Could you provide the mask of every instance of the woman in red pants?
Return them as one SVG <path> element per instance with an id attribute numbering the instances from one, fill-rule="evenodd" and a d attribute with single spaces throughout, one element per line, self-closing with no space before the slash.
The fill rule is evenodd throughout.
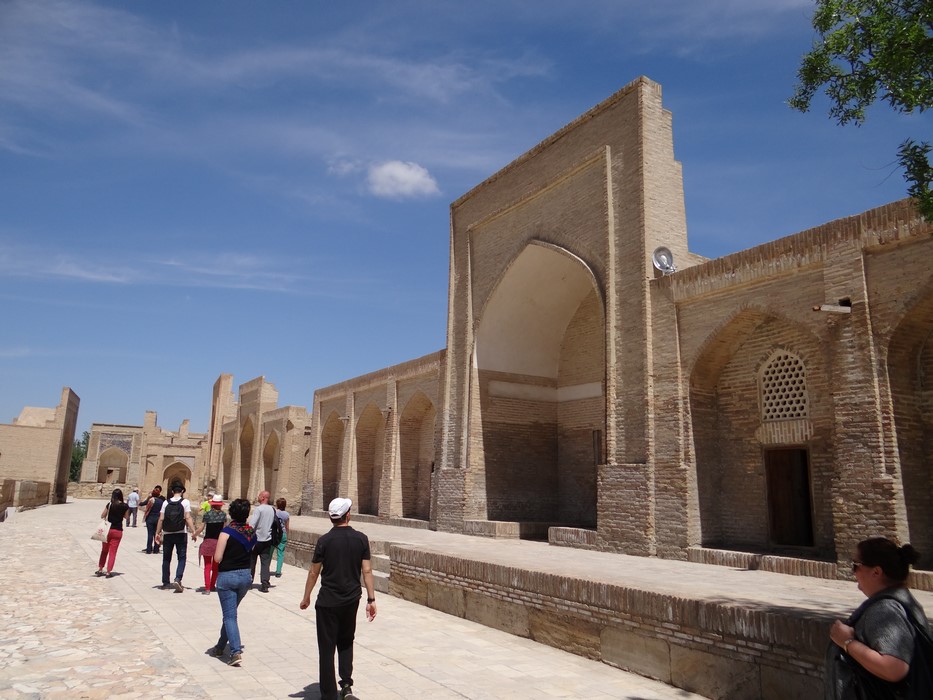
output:
<path id="1" fill-rule="evenodd" d="M 204 537 L 199 549 L 199 554 L 203 562 L 205 583 L 203 593 L 207 594 L 216 589 L 219 563 L 214 562 L 214 554 L 220 533 L 227 521 L 227 515 L 221 510 L 224 503 L 222 494 L 214 494 L 209 501 L 210 508 L 202 517 L 201 525 L 192 536 L 193 540 L 204 531 Z"/>
<path id="2" fill-rule="evenodd" d="M 103 576 L 105 563 L 107 564 L 106 576 L 109 578 L 113 576 L 113 568 L 116 556 L 123 534 L 123 527 L 124 521 L 128 523 L 130 516 L 129 507 L 124 503 L 122 489 L 115 489 L 112 493 L 111 501 L 105 507 L 101 514 L 102 519 L 106 518 L 111 525 L 106 541 L 102 542 L 102 545 L 98 568 L 94 575 Z"/>

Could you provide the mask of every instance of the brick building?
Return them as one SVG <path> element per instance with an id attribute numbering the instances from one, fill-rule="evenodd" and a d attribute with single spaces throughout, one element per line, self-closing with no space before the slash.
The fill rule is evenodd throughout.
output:
<path id="1" fill-rule="evenodd" d="M 197 498 L 204 486 L 204 475 L 208 452 L 206 434 L 189 432 L 189 420 L 183 421 L 178 431 L 167 431 L 158 426 L 156 411 L 146 411 L 143 426 L 100 423 L 92 423 L 86 456 L 82 464 L 81 477 L 82 487 L 75 491 L 80 495 L 109 495 L 109 489 L 120 487 L 124 492 L 137 486 L 144 496 L 154 485 L 161 484 L 166 491 L 172 484 L 179 482 L 186 487 L 190 498 Z"/>
<path id="2" fill-rule="evenodd" d="M 933 447 L 933 346 L 933 231 L 905 200 L 715 260 L 704 259 L 688 249 L 681 168 L 674 158 L 671 114 L 662 107 L 660 86 L 641 77 L 452 203 L 447 350 L 315 391 L 305 482 L 308 486 L 303 507 L 318 511 L 337 493 L 354 498 L 360 513 L 391 520 L 410 519 L 439 530 L 506 536 L 544 537 L 557 544 L 679 559 L 723 561 L 735 553 L 774 554 L 784 568 L 834 576 L 858 539 L 881 532 L 915 544 L 933 567 L 933 493 L 930 464 Z M 667 248 L 675 270 L 656 270 L 652 253 Z"/>
<path id="3" fill-rule="evenodd" d="M 306 513 L 320 511 L 338 494 L 353 498 L 357 513 L 387 522 L 454 532 L 545 539 L 555 544 L 675 559 L 771 567 L 783 571 L 836 578 L 858 540 L 880 533 L 911 541 L 926 557 L 921 566 L 933 569 L 933 389 L 933 230 L 905 200 L 710 261 L 689 251 L 681 169 L 674 157 L 672 115 L 663 108 L 659 84 L 639 78 L 452 203 L 447 347 L 438 352 L 315 391 L 311 413 L 298 406 L 277 407 L 278 391 L 261 376 L 242 385 L 235 400 L 231 375 L 221 375 L 214 387 L 210 427 L 188 477 L 202 488 L 248 498 L 266 488 Z M 95 454 L 84 476 L 100 479 L 106 465 Z"/>
<path id="4" fill-rule="evenodd" d="M 304 432 L 311 420 L 305 408 L 293 406 L 277 407 L 278 393 L 274 385 L 259 377 L 239 386 L 239 401 L 234 400 L 231 374 L 222 374 L 214 385 L 210 430 L 208 438 L 211 449 L 208 461 L 210 468 L 204 479 L 209 488 L 218 490 L 229 498 L 254 498 L 262 490 L 268 490 L 276 497 L 281 496 L 292 502 L 299 500 L 308 452 L 308 439 Z"/>

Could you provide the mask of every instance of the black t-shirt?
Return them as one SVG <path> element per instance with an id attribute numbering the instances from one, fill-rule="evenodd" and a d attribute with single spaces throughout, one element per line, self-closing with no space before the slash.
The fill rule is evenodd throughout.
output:
<path id="1" fill-rule="evenodd" d="M 235 523 L 223 528 L 221 532 L 228 534 L 228 538 L 222 560 L 219 564 L 218 571 L 223 572 L 251 568 L 251 551 L 256 543 L 255 535 L 252 528 L 244 528 Z"/>
<path id="2" fill-rule="evenodd" d="M 313 563 L 322 563 L 321 586 L 316 603 L 317 607 L 339 607 L 354 602 L 361 597 L 361 573 L 362 561 L 371 559 L 369 540 L 367 536 L 349 526 L 336 526 L 319 538 L 316 544 L 312 560 Z"/>
<path id="3" fill-rule="evenodd" d="M 123 531 L 123 524 L 125 515 L 129 507 L 123 502 L 108 504 L 108 511 L 107 520 L 111 525 L 111 529 Z"/>

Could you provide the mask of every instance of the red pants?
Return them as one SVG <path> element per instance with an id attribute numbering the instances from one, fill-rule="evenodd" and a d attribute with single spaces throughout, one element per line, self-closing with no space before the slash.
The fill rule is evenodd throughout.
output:
<path id="1" fill-rule="evenodd" d="M 199 554 L 202 558 L 205 584 L 205 589 L 209 591 L 215 590 L 218 575 L 219 563 L 214 563 L 213 558 L 217 543 L 217 539 L 204 539 L 199 548 Z"/>
<path id="2" fill-rule="evenodd" d="M 203 557 L 203 569 L 204 573 L 205 589 L 211 591 L 215 590 L 219 567 L 219 562 L 214 562 L 213 555 L 210 557 Z"/>
<path id="3" fill-rule="evenodd" d="M 99 559 L 98 570 L 103 569 L 106 561 L 107 563 L 107 573 L 112 571 L 117 553 L 123 534 L 123 530 L 116 530 L 112 526 L 108 533 L 107 541 L 103 542 Z"/>

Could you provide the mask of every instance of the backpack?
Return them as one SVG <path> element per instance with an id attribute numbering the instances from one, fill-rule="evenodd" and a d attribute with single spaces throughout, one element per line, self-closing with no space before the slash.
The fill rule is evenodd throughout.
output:
<path id="1" fill-rule="evenodd" d="M 283 538 L 284 532 L 284 527 L 283 522 L 277 514 L 277 512 L 273 507 L 273 519 L 271 527 L 271 546 L 274 548 L 278 547 Z"/>
<path id="2" fill-rule="evenodd" d="M 165 508 L 162 532 L 171 533 L 183 532 L 186 528 L 185 512 L 181 500 L 175 501 L 169 500 Z"/>
<path id="3" fill-rule="evenodd" d="M 901 604 L 915 632 L 914 651 L 908 674 L 903 682 L 906 700 L 928 700 L 933 697 L 933 637 L 927 627 L 919 620 L 912 615 L 910 609 L 901 598 L 896 595 L 884 595 L 880 598 L 889 598 Z"/>

